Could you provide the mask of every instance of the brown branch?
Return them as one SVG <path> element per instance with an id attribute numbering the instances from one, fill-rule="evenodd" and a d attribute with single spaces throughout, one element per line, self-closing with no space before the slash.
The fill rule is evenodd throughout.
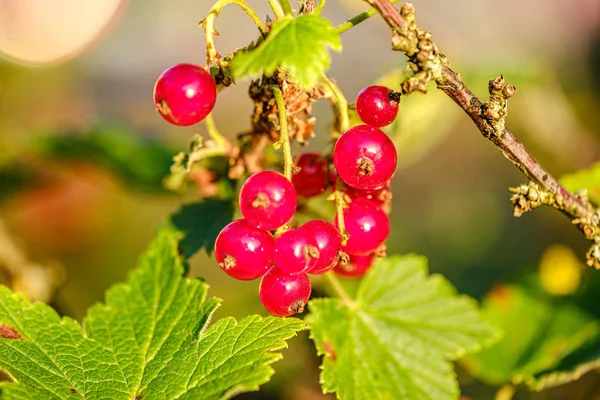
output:
<path id="1" fill-rule="evenodd" d="M 523 213 L 543 204 L 551 206 L 559 210 L 569 217 L 593 244 L 587 255 L 589 265 L 600 269 L 600 214 L 597 208 L 590 203 L 585 192 L 571 193 L 544 169 L 505 126 L 506 101 L 515 94 L 514 86 L 505 84 L 503 76 L 489 81 L 490 100 L 484 103 L 463 83 L 461 76 L 451 68 L 444 54 L 438 50 L 429 33 L 417 28 L 413 5 L 405 2 L 399 11 L 387 0 L 365 0 L 378 10 L 393 32 L 392 40 L 393 48 L 403 52 L 407 55 L 413 75 L 403 82 L 402 91 L 406 94 L 415 91 L 425 92 L 428 84 L 432 81 L 436 82 L 438 88 L 451 98 L 472 120 L 484 137 L 488 139 L 518 168 L 526 175 L 530 182 L 526 185 L 511 189 L 515 216 L 519 216 Z"/>

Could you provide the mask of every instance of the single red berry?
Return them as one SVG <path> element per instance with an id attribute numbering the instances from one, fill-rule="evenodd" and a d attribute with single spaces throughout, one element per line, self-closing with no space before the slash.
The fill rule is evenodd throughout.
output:
<path id="1" fill-rule="evenodd" d="M 352 199 L 365 198 L 371 200 L 375 202 L 380 206 L 391 199 L 391 193 L 390 189 L 391 187 L 392 179 L 390 178 L 382 188 L 373 190 L 361 190 L 350 187 L 346 187 L 345 193 Z"/>
<path id="2" fill-rule="evenodd" d="M 334 270 L 336 274 L 341 275 L 347 277 L 359 277 L 363 276 L 366 272 L 372 265 L 375 259 L 374 253 L 370 253 L 372 254 L 362 256 L 358 255 L 351 255 L 348 263 L 344 264 L 339 263 L 335 266 Z"/>
<path id="3" fill-rule="evenodd" d="M 383 187 L 393 175 L 397 164 L 397 156 L 395 146 L 389 137 L 379 129 L 371 126 L 359 125 L 348 130 L 340 136 L 335 145 L 333 153 L 333 161 L 337 172 L 342 180 L 349 186 L 362 190 L 373 190 Z"/>
<path id="4" fill-rule="evenodd" d="M 286 179 L 282 174 L 274 171 L 261 171 L 249 177 L 242 187 L 239 198 L 240 209 L 243 215 L 249 223 L 259 229 L 272 230 L 279 228 L 290 220 L 293 216 L 296 210 L 297 204 L 297 199 L 296 192 L 291 182 Z"/>
<path id="5" fill-rule="evenodd" d="M 222 270 L 232 277 L 241 280 L 251 280 L 256 279 L 264 275 L 273 265 L 273 255 L 275 240 L 270 232 L 253 227 L 244 220 L 236 220 L 227 225 L 219 234 L 215 243 L 215 256 L 218 263 Z"/>
<path id="6" fill-rule="evenodd" d="M 288 274 L 299 274 L 304 273 L 315 266 L 319 258 L 319 252 L 315 238 L 309 232 L 302 229 L 292 229 L 281 234 L 276 240 L 274 250 L 274 259 L 276 267 Z"/>
<path id="7" fill-rule="evenodd" d="M 374 85 L 367 87 L 360 91 L 356 99 L 356 111 L 361 121 L 368 125 L 376 127 L 381 127 L 386 126 L 393 122 L 398 113 L 398 106 L 400 98 L 400 93 L 396 92 L 392 92 L 388 87 Z"/>
<path id="8" fill-rule="evenodd" d="M 328 185 L 328 176 L 329 172 L 328 167 L 328 163 L 325 157 L 317 153 L 308 152 L 301 155 L 296 165 L 301 169 L 298 172 L 292 176 L 292 182 L 298 195 L 307 198 L 313 197 L 323 193 Z"/>
<path id="9" fill-rule="evenodd" d="M 338 254 L 341 250 L 341 246 L 342 238 L 340 233 L 335 226 L 328 222 L 320 220 L 313 220 L 302 225 L 299 229 L 305 230 L 310 236 L 314 238 L 320 254 L 315 266 L 307 271 L 312 274 L 322 274 L 328 271 L 334 267 L 338 260 Z"/>
<path id="10" fill-rule="evenodd" d="M 311 290 L 311 283 L 307 274 L 290 275 L 285 273 L 274 267 L 267 272 L 260 282 L 259 293 L 261 301 L 265 308 L 272 314 L 279 316 L 288 316 L 302 312 L 310 296 Z"/>
<path id="11" fill-rule="evenodd" d="M 343 213 L 345 228 L 349 236 L 346 244 L 342 249 L 351 255 L 366 255 L 373 252 L 381 246 L 389 236 L 390 230 L 390 222 L 388 217 L 382 209 L 374 202 L 370 200 L 362 198 L 358 198 L 350 203 Z M 336 213 L 335 220 L 336 226 L 338 221 L 338 216 Z"/>
<path id="12" fill-rule="evenodd" d="M 200 122 L 213 110 L 217 94 L 215 82 L 209 73 L 202 67 L 191 64 L 177 64 L 164 71 L 157 80 L 154 89 L 154 102 L 157 110 L 166 121 L 178 126 L 189 126 Z"/>

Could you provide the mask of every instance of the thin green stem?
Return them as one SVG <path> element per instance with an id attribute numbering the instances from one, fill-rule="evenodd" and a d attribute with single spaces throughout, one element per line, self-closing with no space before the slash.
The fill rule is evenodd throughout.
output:
<path id="1" fill-rule="evenodd" d="M 290 0 L 281 0 L 281 2 L 283 9 L 284 13 L 287 15 L 293 16 L 293 10 L 289 1 Z"/>
<path id="2" fill-rule="evenodd" d="M 335 27 L 334 30 L 338 35 L 348 30 L 371 17 L 378 14 L 378 10 L 374 6 L 366 11 L 351 18 Z M 401 0 L 390 0 L 390 4 L 395 4 Z"/>
<path id="3" fill-rule="evenodd" d="M 207 58 L 206 67 L 208 68 L 211 64 L 217 60 L 217 53 L 214 41 L 215 30 L 214 27 L 214 20 L 225 6 L 229 4 L 234 4 L 239 6 L 253 21 L 261 33 L 264 38 L 267 35 L 268 31 L 266 27 L 262 22 L 260 18 L 252 8 L 243 0 L 218 0 L 209 11 L 205 19 L 200 24 L 205 28 L 206 44 L 206 54 Z"/>
<path id="4" fill-rule="evenodd" d="M 319 0 L 319 2 L 317 6 L 313 12 L 315 15 L 319 15 L 324 7 L 326 2 L 326 0 Z"/>
<path id="5" fill-rule="evenodd" d="M 275 143 L 276 149 L 279 145 L 283 148 L 284 164 L 284 174 L 287 179 L 291 181 L 293 165 L 293 159 L 288 131 L 288 123 L 284 99 L 280 88 L 276 86 L 270 86 L 270 90 L 273 92 L 275 99 L 277 105 L 280 125 L 280 137 L 279 141 Z"/>
<path id="6" fill-rule="evenodd" d="M 268 0 L 271 7 L 274 13 L 276 18 L 279 19 L 283 17 L 284 16 L 284 12 L 278 0 Z"/>
<path id="7" fill-rule="evenodd" d="M 211 138 L 219 148 L 226 148 L 228 144 L 228 140 L 219 132 L 216 125 L 211 112 L 204 120 L 207 130 Z"/>
<path id="8" fill-rule="evenodd" d="M 332 271 L 325 273 L 324 275 L 335 292 L 346 306 L 351 309 L 355 309 L 356 305 L 355 301 L 349 296 L 338 279 Z"/>
<path id="9" fill-rule="evenodd" d="M 337 218 L 337 224 L 339 231 L 342 236 L 342 243 L 345 245 L 347 241 L 348 234 L 345 228 L 344 213 L 344 209 L 346 205 L 346 202 L 344 198 L 344 192 L 343 190 L 344 184 L 340 177 L 338 176 L 336 184 L 336 189 L 334 193 L 335 199 L 335 203 Z"/>
<path id="10" fill-rule="evenodd" d="M 512 400 L 515 394 L 515 389 L 513 385 L 508 384 L 499 388 L 499 389 L 496 393 L 494 399 L 497 400 Z"/>
<path id="11" fill-rule="evenodd" d="M 350 124 L 348 109 L 348 102 L 343 93 L 336 83 L 329 78 L 324 72 L 321 77 L 333 95 L 336 100 L 339 122 L 339 127 L 341 132 L 345 131 L 349 128 Z"/>

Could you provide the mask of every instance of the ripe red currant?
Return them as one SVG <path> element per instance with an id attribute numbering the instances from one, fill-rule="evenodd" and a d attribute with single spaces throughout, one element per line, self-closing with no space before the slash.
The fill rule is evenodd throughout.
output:
<path id="1" fill-rule="evenodd" d="M 380 207 L 387 201 L 391 200 L 391 193 L 390 189 L 392 181 L 390 178 L 382 188 L 373 190 L 361 190 L 350 187 L 346 187 L 345 193 L 352 199 L 365 198 L 376 202 Z"/>
<path id="2" fill-rule="evenodd" d="M 300 229 L 292 229 L 281 234 L 276 240 L 274 250 L 274 259 L 276 267 L 286 274 L 299 274 L 304 273 L 315 266 L 319 258 L 319 252 L 315 238 L 311 234 L 311 232 Z"/>
<path id="3" fill-rule="evenodd" d="M 299 228 L 306 231 L 309 235 L 315 239 L 320 255 L 315 266 L 307 271 L 312 274 L 322 274 L 328 271 L 334 267 L 338 260 L 338 253 L 341 249 L 341 245 L 342 237 L 338 230 L 335 226 L 328 222 L 320 220 L 315 220 L 306 223 Z"/>
<path id="4" fill-rule="evenodd" d="M 366 272 L 372 265 L 375 259 L 375 256 L 372 252 L 371 254 L 362 256 L 356 255 L 350 255 L 350 260 L 346 265 L 339 264 L 335 266 L 334 270 L 336 274 L 348 277 L 359 277 L 363 276 Z"/>
<path id="5" fill-rule="evenodd" d="M 154 102 L 157 110 L 166 121 L 179 126 L 189 126 L 200 122 L 213 110 L 217 94 L 215 82 L 209 73 L 201 67 L 193 64 L 177 64 L 164 71 L 156 82 L 154 89 Z"/>
<path id="6" fill-rule="evenodd" d="M 397 162 L 397 154 L 393 143 L 389 137 L 379 129 L 371 126 L 359 125 L 348 130 L 340 136 L 335 145 L 333 153 L 333 162 L 338 174 L 347 185 L 362 190 L 373 190 L 383 187 L 394 173 Z"/>
<path id="7" fill-rule="evenodd" d="M 316 196 L 324 192 L 328 184 L 328 174 L 329 174 L 327 161 L 321 154 L 309 152 L 301 155 L 296 165 L 301 170 L 292 176 L 292 182 L 298 195 L 307 198 Z"/>
<path id="8" fill-rule="evenodd" d="M 347 243 L 342 249 L 351 255 L 365 255 L 373 252 L 383 244 L 389 235 L 390 231 L 390 222 L 384 211 L 374 202 L 363 198 L 359 198 L 352 201 L 343 213 L 345 227 L 349 237 Z M 337 226 L 338 215 L 336 214 L 335 221 Z"/>
<path id="9" fill-rule="evenodd" d="M 369 86 L 360 91 L 356 99 L 356 111 L 361 121 L 368 125 L 379 127 L 387 126 L 394 121 L 398 113 L 398 105 L 400 98 L 400 93 L 392 92 L 388 87 L 373 85 L 375 86 Z"/>
<path id="10" fill-rule="evenodd" d="M 279 316 L 288 316 L 302 312 L 310 296 L 311 290 L 311 285 L 309 277 L 305 274 L 292 275 L 286 274 L 274 267 L 268 271 L 262 279 L 259 289 L 259 293 L 261 301 L 265 308 L 272 314 Z"/>
<path id="11" fill-rule="evenodd" d="M 280 173 L 273 171 L 261 171 L 249 177 L 242 187 L 239 198 L 240 209 L 243 215 L 249 223 L 259 229 L 272 230 L 279 228 L 290 220 L 293 216 L 296 210 L 297 204 L 297 199 L 296 192 L 292 184 Z"/>
<path id="12" fill-rule="evenodd" d="M 273 254 L 275 241 L 270 232 L 253 227 L 244 220 L 236 220 L 227 225 L 219 234 L 215 243 L 215 257 L 221 268 L 224 272 L 236 279 L 243 280 L 251 280 L 256 279 L 264 275 L 273 265 Z"/>

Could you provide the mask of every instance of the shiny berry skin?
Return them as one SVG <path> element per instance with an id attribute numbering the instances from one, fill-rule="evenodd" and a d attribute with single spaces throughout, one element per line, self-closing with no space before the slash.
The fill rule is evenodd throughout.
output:
<path id="1" fill-rule="evenodd" d="M 267 230 L 273 230 L 279 228 L 290 220 L 293 216 L 296 210 L 297 204 L 297 197 L 296 192 L 291 182 L 286 179 L 283 174 L 273 171 L 261 171 L 249 177 L 244 184 L 240 192 L 239 201 L 241 211 L 246 220 L 252 225 L 257 228 Z"/>
<path id="2" fill-rule="evenodd" d="M 360 91 L 356 99 L 356 111 L 361 121 L 368 125 L 376 127 L 381 127 L 386 126 L 392 123 L 398 114 L 398 103 L 400 98 L 399 93 L 393 93 L 388 87 L 374 85 L 367 87 Z"/>
<path id="3" fill-rule="evenodd" d="M 278 316 L 288 316 L 302 312 L 310 296 L 311 290 L 311 283 L 307 274 L 290 275 L 282 272 L 275 267 L 268 271 L 261 281 L 259 289 L 259 293 L 260 299 L 264 307 L 272 314 Z"/>
<path id="4" fill-rule="evenodd" d="M 299 229 L 305 230 L 315 241 L 320 254 L 315 266 L 308 270 L 308 273 L 313 274 L 322 274 L 328 271 L 334 267 L 338 260 L 338 253 L 341 249 L 342 238 L 340 233 L 334 225 L 328 222 L 320 220 L 314 220 L 303 224 Z"/>
<path id="5" fill-rule="evenodd" d="M 296 165 L 301 170 L 292 176 L 292 182 L 299 196 L 307 198 L 317 196 L 323 193 L 328 185 L 328 175 L 329 173 L 327 160 L 321 155 L 317 153 L 308 152 L 301 155 Z"/>
<path id="6" fill-rule="evenodd" d="M 178 126 L 189 126 L 201 122 L 212 110 L 216 100 L 217 92 L 215 82 L 209 73 L 202 67 L 191 64 L 177 64 L 164 71 L 157 80 L 154 89 L 154 102 L 157 110 L 166 121 Z"/>
<path id="7" fill-rule="evenodd" d="M 219 234 L 215 243 L 215 256 L 218 263 L 222 270 L 233 278 L 241 280 L 251 280 L 256 279 L 264 275 L 273 265 L 273 256 L 275 240 L 270 232 L 253 227 L 244 220 L 236 220 L 227 225 Z"/>
<path id="8" fill-rule="evenodd" d="M 276 240 L 274 250 L 274 259 L 276 267 L 286 274 L 299 274 L 304 273 L 311 269 L 316 265 L 319 258 L 319 252 L 315 238 L 311 234 L 311 232 L 300 229 L 292 229 L 281 234 Z"/>
<path id="9" fill-rule="evenodd" d="M 383 187 L 393 175 L 397 164 L 397 156 L 395 146 L 389 137 L 378 128 L 365 125 L 358 125 L 348 130 L 340 136 L 335 145 L 333 153 L 333 162 L 339 176 L 347 185 L 360 190 L 373 190 Z"/>
<path id="10" fill-rule="evenodd" d="M 375 256 L 372 252 L 371 254 L 362 256 L 356 255 L 351 255 L 348 263 L 344 265 L 340 264 L 337 264 L 334 269 L 334 272 L 339 275 L 347 277 L 359 277 L 363 276 L 366 272 L 372 265 L 375 259 Z"/>
<path id="11" fill-rule="evenodd" d="M 390 222 L 385 212 L 375 202 L 363 198 L 359 198 L 352 201 L 344 211 L 344 222 L 346 230 L 349 235 L 348 241 L 342 249 L 350 255 L 366 255 L 373 252 L 383 244 L 388 237 L 390 232 Z M 338 217 L 336 213 L 335 221 L 337 226 Z"/>
<path id="12" fill-rule="evenodd" d="M 350 187 L 346 188 L 345 192 L 351 199 L 364 198 L 371 200 L 375 202 L 381 206 L 387 201 L 391 200 L 391 193 L 390 189 L 391 187 L 392 179 L 390 178 L 383 187 L 378 189 L 372 190 L 361 190 Z"/>

